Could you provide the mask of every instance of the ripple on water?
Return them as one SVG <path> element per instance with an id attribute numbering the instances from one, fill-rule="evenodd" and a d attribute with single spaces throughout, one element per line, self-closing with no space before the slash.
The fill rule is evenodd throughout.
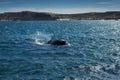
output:
<path id="1" fill-rule="evenodd" d="M 0 40 L 0 80 L 119 80 L 120 76 L 120 39 L 119 37 L 120 33 L 119 21 L 117 21 L 111 20 L 113 21 L 105 20 L 104 21 L 98 20 L 85 20 L 80 21 L 30 21 L 26 21 L 0 22 L 0 35 L 1 33 Z M 72 46 L 62 46 L 62 47 L 47 45 L 41 45 L 41 43 L 45 43 L 51 39 L 64 39 L 69 42 Z"/>

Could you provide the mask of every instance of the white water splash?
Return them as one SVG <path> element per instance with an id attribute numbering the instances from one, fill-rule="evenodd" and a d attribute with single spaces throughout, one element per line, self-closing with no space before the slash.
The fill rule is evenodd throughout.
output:
<path id="1" fill-rule="evenodd" d="M 51 35 L 49 34 L 44 34 L 38 31 L 33 35 L 34 40 L 35 38 L 35 43 L 39 45 L 42 45 L 51 39 Z"/>

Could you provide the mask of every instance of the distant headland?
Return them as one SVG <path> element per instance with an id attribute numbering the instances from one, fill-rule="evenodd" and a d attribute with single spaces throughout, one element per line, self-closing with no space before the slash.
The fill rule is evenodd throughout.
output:
<path id="1" fill-rule="evenodd" d="M 112 20 L 112 19 L 116 20 L 120 19 L 120 11 L 116 11 L 102 12 L 93 12 L 87 13 L 73 14 L 59 14 L 43 12 L 38 12 L 26 11 L 23 11 L 19 12 L 10 12 L 0 13 L 0 21 L 32 21 L 37 20 L 35 21 L 44 20 Z"/>

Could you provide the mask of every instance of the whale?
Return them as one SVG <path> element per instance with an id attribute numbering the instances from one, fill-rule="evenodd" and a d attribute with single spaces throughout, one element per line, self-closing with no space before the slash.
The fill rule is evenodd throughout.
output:
<path id="1" fill-rule="evenodd" d="M 61 46 L 68 45 L 68 42 L 62 39 L 60 40 L 49 40 L 46 44 L 56 45 L 57 46 Z"/>

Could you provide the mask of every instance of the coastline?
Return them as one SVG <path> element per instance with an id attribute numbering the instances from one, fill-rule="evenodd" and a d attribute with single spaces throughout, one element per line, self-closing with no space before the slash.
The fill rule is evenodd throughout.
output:
<path id="1" fill-rule="evenodd" d="M 40 12 L 42 13 L 38 12 L 24 11 L 20 12 L 13 12 L 1 13 L 0 16 L 0 21 L 36 21 L 45 20 L 43 21 L 48 20 L 62 21 L 71 20 L 119 20 L 120 18 L 120 11 L 103 12 L 103 13 L 94 12 L 93 14 L 93 12 L 89 13 L 72 14 L 62 14 L 48 13 Z"/>

